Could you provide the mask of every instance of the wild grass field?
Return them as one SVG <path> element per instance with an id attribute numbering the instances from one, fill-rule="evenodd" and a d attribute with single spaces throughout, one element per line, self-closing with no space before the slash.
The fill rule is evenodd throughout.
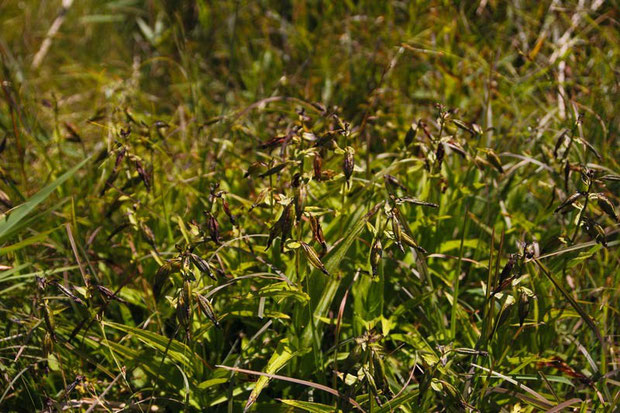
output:
<path id="1" fill-rule="evenodd" d="M 0 0 L 0 411 L 215 412 L 612 412 L 620 410 L 620 268 L 618 210 L 620 191 L 619 3 L 614 0 L 344 1 Z"/>

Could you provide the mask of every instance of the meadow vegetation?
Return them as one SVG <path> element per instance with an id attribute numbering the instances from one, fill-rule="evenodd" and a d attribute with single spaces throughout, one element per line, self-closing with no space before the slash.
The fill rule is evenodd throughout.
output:
<path id="1" fill-rule="evenodd" d="M 0 411 L 418 412 L 423 411 L 610 411 L 620 410 L 620 263 L 617 207 L 620 193 L 618 1 L 376 1 L 90 0 L 0 1 L 0 329 Z"/>

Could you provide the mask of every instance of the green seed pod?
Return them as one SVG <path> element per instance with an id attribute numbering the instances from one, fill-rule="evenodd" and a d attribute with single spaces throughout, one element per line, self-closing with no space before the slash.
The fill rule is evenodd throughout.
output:
<path id="1" fill-rule="evenodd" d="M 200 294 L 196 294 L 196 298 L 198 303 L 199 310 L 217 327 L 221 327 L 216 316 L 212 303 L 205 297 Z"/>
<path id="2" fill-rule="evenodd" d="M 282 238 L 281 239 L 281 251 L 283 251 L 285 242 L 290 238 L 293 225 L 293 208 L 292 210 L 293 203 L 289 203 L 285 208 L 280 219 L 281 221 Z"/>
<path id="3" fill-rule="evenodd" d="M 46 301 L 44 300 L 40 310 L 42 310 L 46 327 L 52 341 L 55 342 L 56 340 L 54 319 L 52 314 L 50 311 Z"/>
<path id="4" fill-rule="evenodd" d="M 296 221 L 298 222 L 300 221 L 304 211 L 306 200 L 306 189 L 305 184 L 301 183 L 295 190 L 294 200 L 295 208 Z"/>
<path id="5" fill-rule="evenodd" d="M 615 212 L 615 208 L 613 204 L 607 197 L 600 193 L 598 194 L 597 195 L 597 201 L 598 205 L 610 218 L 616 222 L 618 222 L 618 218 Z"/>
<path id="6" fill-rule="evenodd" d="M 351 176 L 352 176 L 354 169 L 354 149 L 348 145 L 345 149 L 343 164 L 343 171 L 348 185 Z"/>
<path id="7" fill-rule="evenodd" d="M 303 241 L 299 241 L 299 242 L 306 257 L 311 264 L 325 274 L 329 276 L 329 273 L 320 259 L 313 247 Z"/>
<path id="8" fill-rule="evenodd" d="M 402 245 L 403 240 L 402 239 L 402 231 L 400 225 L 397 220 L 397 219 L 393 213 L 392 212 L 391 219 L 391 223 L 393 234 L 394 234 L 395 242 L 401 251 L 404 252 L 404 249 Z"/>
<path id="9" fill-rule="evenodd" d="M 585 193 L 581 192 L 578 191 L 569 197 L 557 207 L 554 211 L 554 213 L 556 213 L 568 206 L 573 204 L 575 202 L 581 197 L 585 195 Z"/>
<path id="10" fill-rule="evenodd" d="M 370 258 L 371 269 L 373 277 L 377 277 L 378 268 L 380 261 L 382 257 L 383 249 L 381 241 L 378 237 L 371 247 Z"/>
<path id="11" fill-rule="evenodd" d="M 416 123 L 415 123 L 410 126 L 405 136 L 404 142 L 407 147 L 413 143 L 417 133 L 418 127 Z"/>
<path id="12" fill-rule="evenodd" d="M 518 308 L 518 313 L 520 326 L 522 326 L 524 322 L 524 321 L 528 314 L 530 309 L 530 300 L 528 295 L 524 292 L 522 292 L 519 299 Z"/>
<path id="13" fill-rule="evenodd" d="M 486 160 L 497 170 L 501 173 L 505 173 L 504 172 L 500 159 L 496 153 L 492 150 L 488 149 L 484 152 L 486 152 Z"/>
<path id="14" fill-rule="evenodd" d="M 193 264 L 198 268 L 201 273 L 205 274 L 214 280 L 217 280 L 212 271 L 209 264 L 206 260 L 195 254 L 191 253 L 189 256 Z"/>

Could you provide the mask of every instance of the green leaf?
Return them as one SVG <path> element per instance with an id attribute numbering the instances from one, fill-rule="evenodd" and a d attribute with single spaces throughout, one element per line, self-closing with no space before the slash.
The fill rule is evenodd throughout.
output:
<path id="1" fill-rule="evenodd" d="M 275 352 L 270 359 L 264 372 L 270 374 L 274 374 L 288 362 L 295 354 L 289 344 L 288 339 L 284 338 L 279 343 Z M 262 391 L 269 382 L 269 377 L 261 376 L 257 381 L 255 386 L 250 395 L 246 404 L 244 411 L 247 411 L 255 402 Z"/>
<path id="2" fill-rule="evenodd" d="M 169 346 L 167 354 L 171 359 L 181 364 L 185 367 L 199 374 L 202 369 L 203 362 L 200 357 L 196 354 L 186 345 L 174 339 L 170 343 L 170 338 L 161 335 L 150 331 L 112 322 L 104 321 L 104 325 L 133 335 L 138 339 L 149 346 L 163 352 Z"/>
<path id="3" fill-rule="evenodd" d="M 12 229 L 34 209 L 42 202 L 50 196 L 52 192 L 66 181 L 78 171 L 83 166 L 89 161 L 90 157 L 88 157 L 66 172 L 53 182 L 46 186 L 24 203 L 15 208 L 6 216 L 0 220 L 0 241 L 2 241 L 11 235 Z"/>
<path id="4" fill-rule="evenodd" d="M 366 226 L 366 222 L 377 212 L 382 203 L 378 203 L 369 212 L 360 218 L 363 210 L 360 208 L 353 218 L 355 225 L 351 226 L 341 242 L 334 247 L 326 256 L 323 262 L 328 273 L 334 275 L 337 273 L 337 268 L 356 238 Z M 306 327 L 301 338 L 301 348 L 309 347 L 313 338 L 313 330 L 319 323 L 320 318 L 326 315 L 339 287 L 340 280 L 335 278 L 330 278 L 323 290 L 322 294 L 313 312 L 313 318 Z"/>
<path id="5" fill-rule="evenodd" d="M 339 412 L 342 410 L 335 410 L 334 406 L 318 403 L 312 402 L 302 401 L 287 399 L 279 399 L 279 401 L 285 404 L 308 412 L 315 413 L 328 413 Z"/>

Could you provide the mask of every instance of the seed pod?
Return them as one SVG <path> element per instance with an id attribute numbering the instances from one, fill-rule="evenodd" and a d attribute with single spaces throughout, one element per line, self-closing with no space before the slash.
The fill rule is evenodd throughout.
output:
<path id="1" fill-rule="evenodd" d="M 373 277 L 377 277 L 378 268 L 380 261 L 382 257 L 383 249 L 381 241 L 378 237 L 371 247 L 370 258 L 371 269 Z"/>
<path id="2" fill-rule="evenodd" d="M 139 160 L 135 160 L 135 167 L 138 174 L 142 180 L 148 192 L 149 190 L 150 192 L 151 182 L 151 178 L 150 173 L 147 172 L 140 161 Z"/>
<path id="3" fill-rule="evenodd" d="M 438 208 L 438 204 L 433 203 L 419 200 L 411 197 L 406 196 L 404 197 L 398 197 L 394 199 L 396 203 L 396 204 L 409 203 L 420 206 L 432 207 L 433 208 Z"/>
<path id="4" fill-rule="evenodd" d="M 391 175 L 385 173 L 384 177 L 384 181 L 385 187 L 388 193 L 393 196 L 396 196 L 396 190 L 400 188 L 402 190 L 406 192 L 406 187 L 398 181 L 398 179 Z"/>
<path id="5" fill-rule="evenodd" d="M 264 189 L 258 194 L 254 202 L 250 208 L 249 209 L 250 212 L 259 205 L 263 202 L 266 196 L 269 191 L 269 189 Z"/>
<path id="6" fill-rule="evenodd" d="M 296 221 L 298 222 L 300 221 L 304 211 L 306 199 L 306 188 L 304 183 L 300 183 L 295 190 L 294 200 L 295 208 Z"/>
<path id="7" fill-rule="evenodd" d="M 564 170 L 565 188 L 567 192 L 568 190 L 568 186 L 570 175 L 571 170 L 571 166 L 569 162 L 567 160 L 565 164 Z"/>
<path id="8" fill-rule="evenodd" d="M 58 282 L 56 281 L 52 281 L 51 284 L 55 285 L 63 294 L 70 298 L 75 302 L 82 305 L 86 305 L 83 300 L 82 300 L 71 292 L 71 291 Z"/>
<path id="9" fill-rule="evenodd" d="M 474 130 L 470 127 L 464 122 L 458 119 L 452 119 L 451 121 L 459 128 L 472 134 L 472 135 L 475 134 Z"/>
<path id="10" fill-rule="evenodd" d="M 208 212 L 207 214 L 206 212 L 207 218 L 207 228 L 210 236 L 213 242 L 218 245 L 220 244 L 219 233 L 219 225 L 216 219 L 213 215 L 212 213 Z"/>
<path id="11" fill-rule="evenodd" d="M 64 395 L 66 396 L 70 394 L 75 388 L 75 387 L 85 379 L 85 377 L 81 375 L 77 375 L 74 381 L 67 386 L 64 391 Z"/>
<path id="12" fill-rule="evenodd" d="M 268 250 L 273 242 L 277 236 L 281 234 L 282 230 L 280 220 L 278 220 L 272 225 L 267 242 L 266 246 L 266 250 Z"/>
<path id="13" fill-rule="evenodd" d="M 310 216 L 309 220 L 312 228 L 313 234 L 314 239 L 321 245 L 324 251 L 327 250 L 327 247 L 323 233 L 320 223 L 317 217 L 313 216 Z"/>
<path id="14" fill-rule="evenodd" d="M 348 185 L 349 185 L 350 177 L 352 176 L 354 169 L 354 151 L 352 147 L 348 146 L 345 150 L 343 164 L 343 169 L 344 175 Z"/>
<path id="15" fill-rule="evenodd" d="M 519 302 L 518 305 L 518 313 L 520 326 L 522 326 L 526 317 L 527 317 L 530 307 L 530 302 L 528 294 L 524 292 L 522 292 L 520 296 Z"/>
<path id="16" fill-rule="evenodd" d="M 253 163 L 249 166 L 247 171 L 245 172 L 244 177 L 245 178 L 252 176 L 256 176 L 260 171 L 262 169 L 266 167 L 267 165 L 263 162 L 259 161 Z"/>
<path id="17" fill-rule="evenodd" d="M 592 219 L 588 217 L 583 217 L 582 225 L 588 234 L 595 240 L 600 243 L 605 247 L 607 247 L 606 236 L 604 229 L 597 222 Z"/>
<path id="18" fill-rule="evenodd" d="M 391 222 L 392 230 L 394 235 L 395 241 L 401 252 L 404 252 L 404 249 L 402 245 L 402 233 L 400 225 L 397 220 L 394 214 L 395 213 L 392 213 L 391 218 Z"/>
<path id="19" fill-rule="evenodd" d="M 217 279 L 213 273 L 208 262 L 204 259 L 196 254 L 190 253 L 189 257 L 194 265 L 198 268 L 201 273 L 205 274 L 214 280 L 217 281 Z"/>
<path id="20" fill-rule="evenodd" d="M 329 276 L 329 274 L 323 263 L 321 261 L 318 255 L 314 249 L 309 245 L 303 241 L 299 241 L 299 242 L 306 257 L 311 264 L 325 274 Z"/>
<path id="21" fill-rule="evenodd" d="M 553 153 L 554 158 L 558 159 L 558 152 L 565 139 L 567 131 L 568 130 L 564 130 L 559 136 L 557 140 L 554 148 Z"/>
<path id="22" fill-rule="evenodd" d="M 328 144 L 332 142 L 336 135 L 334 132 L 330 131 L 323 136 L 316 140 L 314 144 L 314 147 L 324 147 L 328 146 Z"/>
<path id="23" fill-rule="evenodd" d="M 176 309 L 176 316 L 180 326 L 184 326 L 186 337 L 189 341 L 190 336 L 190 332 L 189 330 L 190 326 L 189 322 L 191 318 L 191 306 L 185 296 L 185 292 L 182 292 L 178 299 Z"/>
<path id="24" fill-rule="evenodd" d="M 557 207 L 554 211 L 555 214 L 567 206 L 571 205 L 580 198 L 586 194 L 584 192 L 578 191 L 569 197 Z"/>
<path id="25" fill-rule="evenodd" d="M 280 219 L 281 223 L 281 245 L 280 243 L 281 248 L 281 252 L 283 252 L 286 241 L 290 238 L 293 225 L 293 213 L 292 204 L 294 203 L 289 203 L 284 209 L 282 215 Z"/>
<path id="26" fill-rule="evenodd" d="M 401 231 L 401 242 L 408 246 L 414 248 L 419 251 L 426 254 L 427 252 L 425 249 L 418 245 L 412 237 L 408 235 L 405 231 Z"/>
<path id="27" fill-rule="evenodd" d="M 616 182 L 620 182 L 620 175 L 608 174 L 607 175 L 601 176 L 600 179 L 603 180 Z"/>
<path id="28" fill-rule="evenodd" d="M 155 237 L 153 232 L 150 228 L 149 226 L 144 223 L 140 223 L 140 228 L 143 234 L 146 238 L 149 243 L 153 246 L 155 246 Z"/>
<path id="29" fill-rule="evenodd" d="M 290 138 L 290 136 L 277 136 L 279 137 L 272 138 L 266 141 L 262 142 L 259 146 L 260 149 L 271 149 L 283 144 L 287 142 Z"/>
<path id="30" fill-rule="evenodd" d="M 126 301 L 116 295 L 113 291 L 102 285 L 96 284 L 95 285 L 96 289 L 107 299 L 111 300 L 115 300 L 122 303 L 127 303 Z"/>
<path id="31" fill-rule="evenodd" d="M 120 147 L 117 153 L 117 155 L 115 161 L 115 165 L 114 169 L 115 171 L 119 169 L 120 164 L 125 157 L 126 153 L 126 149 L 124 147 Z"/>
<path id="32" fill-rule="evenodd" d="M 515 264 L 515 256 L 512 254 L 508 261 L 503 268 L 500 274 L 497 287 L 495 289 L 491 294 L 494 295 L 501 291 L 509 285 L 513 279 L 512 274 L 513 268 Z"/>
<path id="33" fill-rule="evenodd" d="M 46 327 L 52 341 L 56 343 L 55 326 L 53 316 L 48 307 L 46 300 L 43 300 L 43 303 L 41 307 L 43 314 Z"/>
<path id="34" fill-rule="evenodd" d="M 444 158 L 445 152 L 445 148 L 443 143 L 439 142 L 435 153 L 437 165 L 438 165 L 438 169 L 440 169 Z"/>
<path id="35" fill-rule="evenodd" d="M 615 212 L 615 208 L 612 202 L 605 196 L 601 193 L 597 193 L 597 201 L 598 205 L 610 218 L 616 222 L 618 222 L 618 218 Z"/>
<path id="36" fill-rule="evenodd" d="M 284 162 L 273 167 L 263 173 L 258 175 L 261 178 L 269 176 L 277 173 L 284 169 L 288 164 L 287 162 Z"/>
<path id="37" fill-rule="evenodd" d="M 313 163 L 314 177 L 315 180 L 320 181 L 322 177 L 322 159 L 318 151 L 315 155 Z"/>
<path id="38" fill-rule="evenodd" d="M 156 278 L 159 278 L 166 277 L 172 273 L 179 271 L 181 266 L 179 260 L 177 259 L 172 259 L 174 260 L 169 260 L 165 261 L 163 265 L 159 268 L 156 274 Z"/>
<path id="39" fill-rule="evenodd" d="M 54 342 L 56 341 L 55 336 L 54 336 L 48 332 L 46 332 L 43 339 L 42 348 L 43 355 L 45 358 L 50 354 L 53 352 Z"/>
<path id="40" fill-rule="evenodd" d="M 200 311 L 217 327 L 221 327 L 219 322 L 215 314 L 215 312 L 211 302 L 205 297 L 200 294 L 195 294 L 198 304 Z"/>
<path id="41" fill-rule="evenodd" d="M 486 152 L 486 158 L 489 163 L 497 170 L 501 173 L 505 173 L 504 172 L 500 159 L 496 153 L 492 150 L 488 149 L 484 152 Z"/>
<path id="42" fill-rule="evenodd" d="M 229 219 L 232 225 L 235 226 L 237 225 L 236 222 L 235 216 L 231 213 L 230 209 L 229 204 L 226 199 L 222 198 L 221 197 L 222 203 L 222 205 L 225 213 Z"/>
<path id="43" fill-rule="evenodd" d="M 69 134 L 67 138 L 68 141 L 73 142 L 82 142 L 82 139 L 77 130 L 76 126 L 71 123 L 67 122 L 64 122 L 65 129 L 66 129 Z"/>
<path id="44" fill-rule="evenodd" d="M 0 190 L 0 203 L 1 203 L 7 208 L 11 209 L 13 206 L 13 205 L 9 197 L 4 191 Z"/>
<path id="45" fill-rule="evenodd" d="M 453 140 L 449 140 L 449 141 L 445 143 L 451 150 L 455 152 L 459 155 L 464 159 L 468 158 L 467 157 L 467 153 L 463 147 L 462 148 L 461 144 Z"/>
<path id="46" fill-rule="evenodd" d="M 410 126 L 405 136 L 404 142 L 407 147 L 413 142 L 416 136 L 418 128 L 418 125 L 415 123 Z"/>

